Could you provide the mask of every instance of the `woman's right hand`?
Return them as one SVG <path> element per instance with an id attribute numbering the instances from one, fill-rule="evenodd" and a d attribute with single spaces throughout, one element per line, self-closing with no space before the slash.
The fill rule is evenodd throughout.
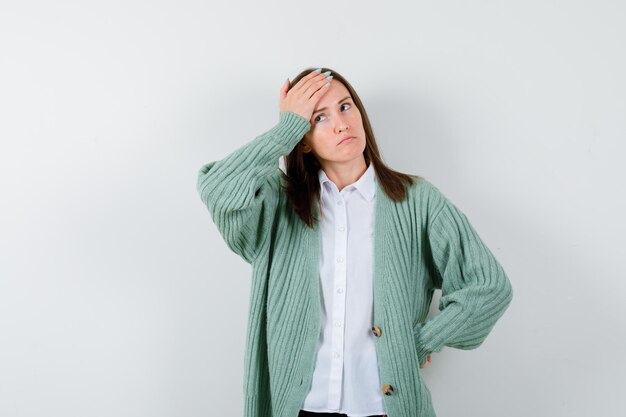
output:
<path id="1" fill-rule="evenodd" d="M 429 355 L 427 355 L 427 362 L 422 365 L 420 365 L 420 368 L 425 368 L 429 366 L 431 362 L 431 356 Z"/>
<path id="2" fill-rule="evenodd" d="M 289 89 L 290 84 L 289 80 L 285 81 L 282 87 L 280 95 L 280 112 L 285 112 L 289 111 L 297 114 L 309 121 L 317 103 L 321 97 L 330 89 L 324 85 L 331 82 L 324 73 L 320 73 L 313 71 L 305 76 L 295 85 Z"/>

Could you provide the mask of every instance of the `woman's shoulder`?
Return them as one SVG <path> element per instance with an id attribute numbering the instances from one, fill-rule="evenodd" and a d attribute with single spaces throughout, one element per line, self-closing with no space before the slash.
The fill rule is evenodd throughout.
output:
<path id="1" fill-rule="evenodd" d="M 412 185 L 409 188 L 410 192 L 417 196 L 423 196 L 427 195 L 436 196 L 443 196 L 443 195 L 439 188 L 435 183 L 423 176 L 408 174 L 413 181 Z"/>
<path id="2" fill-rule="evenodd" d="M 408 187 L 408 199 L 414 204 L 425 209 L 429 212 L 434 212 L 441 208 L 447 199 L 446 197 L 435 183 L 423 176 L 409 174 L 414 183 Z"/>

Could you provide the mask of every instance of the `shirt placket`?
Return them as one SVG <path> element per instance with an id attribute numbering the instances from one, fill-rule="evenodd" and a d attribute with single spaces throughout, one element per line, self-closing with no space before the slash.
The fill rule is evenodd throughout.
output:
<path id="1" fill-rule="evenodd" d="M 328 399 L 329 408 L 335 409 L 339 409 L 341 404 L 343 373 L 343 362 L 345 327 L 346 290 L 347 270 L 346 266 L 347 244 L 347 209 L 345 200 L 342 193 L 334 192 L 335 208 L 335 212 L 333 228 L 334 232 L 334 260 L 335 266 L 334 270 L 333 289 L 334 293 L 333 297 L 332 320 L 333 325 L 332 329 L 332 355 L 330 371 Z"/>

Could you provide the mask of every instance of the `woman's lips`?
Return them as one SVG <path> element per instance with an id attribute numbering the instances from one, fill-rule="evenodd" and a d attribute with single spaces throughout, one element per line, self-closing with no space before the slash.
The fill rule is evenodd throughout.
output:
<path id="1" fill-rule="evenodd" d="M 355 137 L 349 137 L 347 138 L 342 140 L 339 144 L 347 143 L 351 142 L 354 138 Z"/>

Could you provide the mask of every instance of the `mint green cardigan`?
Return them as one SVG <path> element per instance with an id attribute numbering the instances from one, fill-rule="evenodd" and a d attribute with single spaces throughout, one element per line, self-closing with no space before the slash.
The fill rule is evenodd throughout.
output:
<path id="1" fill-rule="evenodd" d="M 244 417 L 297 417 L 311 383 L 321 322 L 320 317 L 321 300 L 319 280 L 320 231 L 306 226 L 288 204 L 284 191 L 280 188 L 282 181 L 278 160 L 294 148 L 311 126 L 308 120 L 292 112 L 281 112 L 277 125 L 220 160 L 205 164 L 198 173 L 197 189 L 227 246 L 252 266 L 251 293 L 244 364 Z M 511 284 L 501 265 L 480 238 L 464 214 L 427 180 L 416 176 L 417 180 L 409 190 L 407 199 L 398 203 L 392 202 L 376 182 L 374 239 L 374 323 L 383 332 L 375 339 L 381 385 L 389 384 L 393 391 L 383 396 L 389 417 L 435 417 L 431 394 L 420 374 L 419 365 L 425 363 L 428 354 L 441 351 L 444 346 L 467 350 L 479 347 L 511 302 L 513 292 Z M 442 289 L 438 314 L 426 321 L 435 288 Z M 316 203 L 313 213 L 320 214 Z"/>

